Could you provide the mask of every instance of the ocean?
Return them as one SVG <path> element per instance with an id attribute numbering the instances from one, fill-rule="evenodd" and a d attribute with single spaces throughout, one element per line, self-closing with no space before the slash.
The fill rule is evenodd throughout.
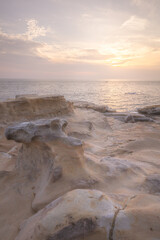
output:
<path id="1" fill-rule="evenodd" d="M 116 80 L 100 81 L 59 81 L 43 80 L 12 80 L 0 79 L 0 101 L 3 101 L 7 99 L 13 98 L 17 95 L 23 94 L 54 95 L 64 95 L 67 100 L 80 100 L 92 102 L 98 104 L 103 104 L 107 105 L 112 108 L 119 111 L 136 111 L 137 108 L 146 106 L 151 105 L 160 104 L 160 81 L 120 81 Z"/>

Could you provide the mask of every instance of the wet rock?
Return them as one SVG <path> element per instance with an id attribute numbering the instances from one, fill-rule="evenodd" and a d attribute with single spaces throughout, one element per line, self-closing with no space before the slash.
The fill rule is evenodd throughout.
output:
<path id="1" fill-rule="evenodd" d="M 102 112 L 100 113 L 110 112 L 114 112 L 116 111 L 112 109 L 105 105 L 99 105 L 85 101 L 76 101 L 78 102 L 74 102 L 74 107 L 78 108 L 82 108 L 91 109 L 95 111 Z"/>
<path id="2" fill-rule="evenodd" d="M 137 113 L 135 112 L 136 113 L 132 112 L 134 113 L 122 112 L 118 112 L 114 113 L 105 113 L 105 116 L 110 117 L 114 117 L 114 118 L 126 123 L 144 122 L 153 122 L 153 119 L 145 116 L 142 114 Z"/>
<path id="3" fill-rule="evenodd" d="M 149 115 L 160 115 L 160 105 L 154 105 L 152 106 L 148 106 L 143 108 L 139 108 L 138 111 L 139 113 Z"/>
<path id="4" fill-rule="evenodd" d="M 125 123 L 129 123 L 142 122 L 153 122 L 153 119 L 152 119 L 148 117 L 143 116 L 145 115 L 140 115 L 136 114 L 138 115 L 130 115 L 126 116 L 125 121 L 124 119 Z"/>

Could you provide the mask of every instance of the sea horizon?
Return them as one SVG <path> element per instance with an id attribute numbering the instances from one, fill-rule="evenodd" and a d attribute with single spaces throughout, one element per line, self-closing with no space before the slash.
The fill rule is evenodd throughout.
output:
<path id="1" fill-rule="evenodd" d="M 45 95 L 63 95 L 67 100 L 74 101 L 86 101 L 101 105 L 106 105 L 116 110 L 121 111 L 136 111 L 137 108 L 147 106 L 159 104 L 160 100 L 159 90 L 160 88 L 160 81 L 140 81 L 110 80 L 85 80 L 81 81 L 67 80 L 46 80 L 30 79 L 26 80 L 18 79 L 0 79 L 0 101 L 4 101 L 11 98 L 15 98 L 16 95 L 30 94 Z"/>

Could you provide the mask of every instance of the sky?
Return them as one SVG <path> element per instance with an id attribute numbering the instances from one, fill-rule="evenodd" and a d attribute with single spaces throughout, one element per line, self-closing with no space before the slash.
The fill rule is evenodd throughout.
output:
<path id="1" fill-rule="evenodd" d="M 152 80 L 160 80 L 160 0 L 58 0 L 0 0 L 0 78 L 32 79 L 75 80 L 92 80 L 115 79 Z"/>

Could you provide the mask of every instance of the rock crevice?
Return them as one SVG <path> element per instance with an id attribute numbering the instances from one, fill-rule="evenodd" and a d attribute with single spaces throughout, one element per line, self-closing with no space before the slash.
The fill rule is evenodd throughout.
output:
<path id="1" fill-rule="evenodd" d="M 131 197 L 125 202 L 123 207 L 122 208 L 118 208 L 115 212 L 112 222 L 110 231 L 109 232 L 109 240 L 114 240 L 114 233 L 116 221 L 118 215 L 120 211 L 122 211 L 126 209 L 130 201 L 136 197 L 136 195 L 134 195 Z"/>

